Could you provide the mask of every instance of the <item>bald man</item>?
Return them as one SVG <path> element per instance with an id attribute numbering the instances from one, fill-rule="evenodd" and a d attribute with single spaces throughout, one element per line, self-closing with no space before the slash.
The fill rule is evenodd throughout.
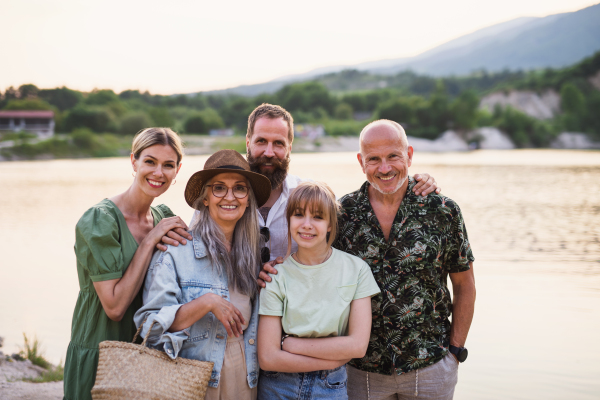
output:
<path id="1" fill-rule="evenodd" d="M 458 364 L 466 359 L 467 351 L 464 347 L 474 312 L 475 292 L 473 265 L 474 260 L 460 208 L 449 198 L 434 193 L 426 197 L 415 194 L 412 190 L 417 182 L 407 172 L 412 163 L 413 149 L 409 144 L 404 129 L 394 121 L 380 120 L 367 125 L 361 133 L 358 159 L 367 180 L 360 189 L 343 197 L 339 231 L 334 247 L 360 257 L 369 264 L 382 292 L 372 299 L 372 330 L 367 354 L 361 359 L 354 359 L 348 365 L 348 399 L 452 399 L 457 381 Z M 447 287 L 448 274 L 453 286 L 453 301 Z"/>

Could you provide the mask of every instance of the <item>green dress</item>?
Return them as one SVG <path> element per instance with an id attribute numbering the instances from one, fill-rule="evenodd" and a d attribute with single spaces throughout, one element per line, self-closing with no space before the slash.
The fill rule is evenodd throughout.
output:
<path id="1" fill-rule="evenodd" d="M 116 322 L 108 318 L 93 285 L 96 282 L 121 278 L 129 265 L 138 247 L 137 243 L 128 228 L 124 216 L 112 201 L 105 199 L 85 212 L 76 225 L 76 236 L 75 249 L 80 290 L 72 319 L 71 339 L 67 352 L 64 370 L 64 399 L 73 400 L 91 399 L 91 390 L 95 382 L 99 351 L 98 346 L 100 342 L 107 340 L 131 342 L 136 330 L 133 318 L 136 311 L 142 306 L 141 291 L 137 295 L 120 322 Z M 164 205 L 151 208 L 155 226 L 162 218 L 174 216 L 173 212 Z"/>

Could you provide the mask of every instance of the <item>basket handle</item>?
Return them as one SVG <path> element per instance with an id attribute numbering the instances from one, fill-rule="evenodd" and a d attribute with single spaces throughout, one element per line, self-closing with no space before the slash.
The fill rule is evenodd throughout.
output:
<path id="1" fill-rule="evenodd" d="M 141 345 L 142 347 L 146 347 L 146 343 L 152 329 L 154 325 L 154 324 L 158 321 L 154 320 L 151 325 L 148 331 L 145 336 Z"/>
<path id="2" fill-rule="evenodd" d="M 151 325 L 148 331 L 145 336 L 141 345 L 144 347 L 146 346 L 146 343 L 150 333 L 153 327 L 156 322 L 156 320 L 154 320 Z M 132 341 L 132 343 L 135 343 L 136 340 L 148 318 L 147 316 L 146 318 L 137 330 Z"/>
<path id="3" fill-rule="evenodd" d="M 135 342 L 143 327 L 148 318 L 147 316 L 145 319 L 139 327 L 136 332 L 133 338 L 132 343 L 136 343 Z"/>

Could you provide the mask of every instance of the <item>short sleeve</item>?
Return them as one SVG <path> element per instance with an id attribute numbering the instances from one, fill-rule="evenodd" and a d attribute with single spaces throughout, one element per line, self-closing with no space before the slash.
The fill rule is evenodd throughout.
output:
<path id="1" fill-rule="evenodd" d="M 380 289 L 376 282 L 371 270 L 367 263 L 366 264 L 363 260 L 362 264 L 363 264 L 360 270 L 357 284 L 357 288 L 355 293 L 353 299 L 354 300 L 360 299 L 366 297 L 371 297 L 379 293 L 380 293 Z"/>
<path id="2" fill-rule="evenodd" d="M 95 282 L 121 278 L 123 274 L 123 258 L 121 246 L 119 239 L 120 235 L 118 223 L 112 215 L 105 210 L 99 207 L 93 207 L 84 213 L 76 225 L 76 236 L 75 251 L 78 263 L 89 272 L 90 279 Z"/>
<path id="3" fill-rule="evenodd" d="M 444 256 L 444 269 L 450 273 L 464 272 L 470 269 L 469 262 L 475 261 L 471 248 L 463 218 L 460 208 L 456 204 L 456 214 L 452 220 L 450 236 L 447 243 Z"/>
<path id="4" fill-rule="evenodd" d="M 266 283 L 266 287 L 260 291 L 259 315 L 279 316 L 283 316 L 284 310 L 284 295 L 280 287 L 278 279 L 281 276 L 272 276 L 272 281 Z"/>
<path id="5" fill-rule="evenodd" d="M 157 222 L 164 218 L 174 217 L 175 215 L 169 207 L 163 204 L 161 204 L 153 208 L 158 212 L 159 217 Z"/>

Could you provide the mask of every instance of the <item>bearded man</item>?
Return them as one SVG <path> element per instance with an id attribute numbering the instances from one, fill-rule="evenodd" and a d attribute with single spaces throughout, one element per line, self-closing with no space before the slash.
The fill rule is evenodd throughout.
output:
<path id="1" fill-rule="evenodd" d="M 249 116 L 246 139 L 248 161 L 253 172 L 261 173 L 271 180 L 272 190 L 269 200 L 259 210 L 259 223 L 262 228 L 261 231 L 267 240 L 264 261 L 274 260 L 279 257 L 284 258 L 287 252 L 288 240 L 288 229 L 285 217 L 285 211 L 290 193 L 303 179 L 288 173 L 294 133 L 292 115 L 282 107 L 265 103 L 257 107 Z M 434 179 L 427 174 L 416 175 L 415 179 L 420 182 L 415 186 L 414 192 L 426 195 L 434 191 L 440 191 L 436 184 Z M 297 251 L 297 244 L 292 240 L 292 252 Z M 266 271 L 276 272 L 267 266 Z M 261 279 L 258 284 L 264 285 Z M 261 277 L 266 277 L 263 271 Z"/>

